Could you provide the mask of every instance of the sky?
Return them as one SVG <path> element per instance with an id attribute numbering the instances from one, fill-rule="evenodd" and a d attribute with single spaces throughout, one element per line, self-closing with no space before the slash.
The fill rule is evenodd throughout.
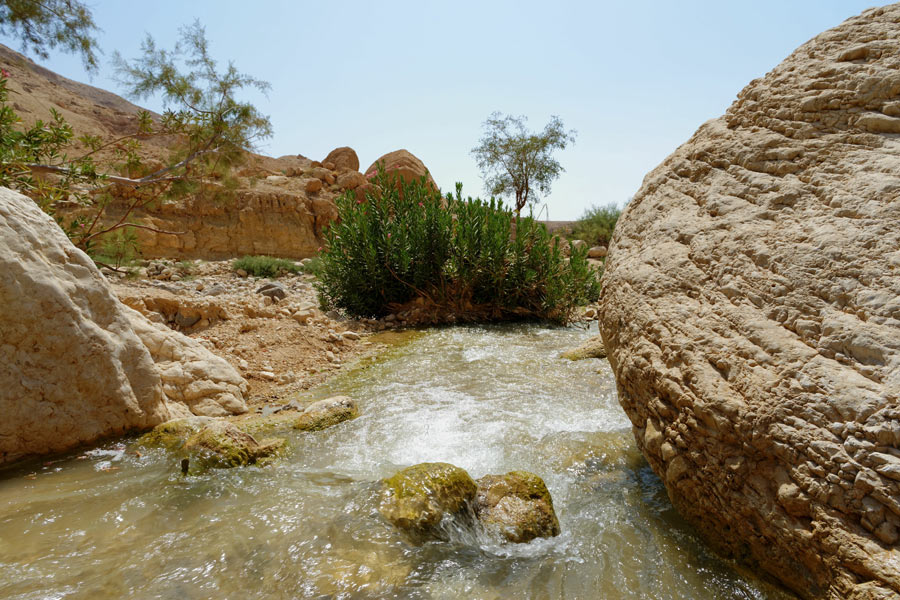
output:
<path id="1" fill-rule="evenodd" d="M 101 72 L 91 77 L 85 72 L 78 57 L 54 52 L 39 64 L 70 78 L 121 93 L 108 66 L 114 50 L 129 58 L 139 56 L 141 40 L 150 33 L 160 47 L 173 47 L 180 27 L 199 19 L 206 29 L 212 55 L 224 64 L 231 60 L 240 71 L 272 84 L 268 95 L 246 94 L 273 123 L 274 136 L 260 144 L 258 151 L 271 156 L 298 154 L 320 160 L 333 148 L 347 145 L 357 150 L 362 170 L 386 153 L 404 147 L 422 160 L 445 192 L 462 181 L 464 194 L 484 196 L 482 181 L 471 151 L 483 134 L 482 123 L 494 111 L 527 117 L 530 129 L 541 130 L 553 114 L 577 132 L 576 143 L 556 155 L 565 170 L 535 210 L 543 219 L 576 220 L 589 206 L 622 205 L 640 188 L 642 178 L 707 120 L 722 115 L 744 85 L 768 72 L 802 43 L 876 3 L 871 0 L 711 0 L 587 2 L 478 1 L 342 2 L 305 1 L 163 0 L 138 4 L 123 0 L 86 0 L 102 33 L 97 36 L 103 54 Z M 157 112 L 162 106 L 157 98 L 138 103 Z M 20 51 L 18 40 L 0 37 L 0 41 Z"/>

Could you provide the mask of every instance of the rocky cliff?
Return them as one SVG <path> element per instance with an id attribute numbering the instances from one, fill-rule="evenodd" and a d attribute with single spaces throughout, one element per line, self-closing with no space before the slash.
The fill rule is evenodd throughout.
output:
<path id="1" fill-rule="evenodd" d="M 900 216 L 900 4 L 870 10 L 807 42 L 765 77 L 749 83 L 723 117 L 708 122 L 648 176 L 617 226 L 604 277 L 600 328 L 618 383 L 620 400 L 632 422 L 636 440 L 680 512 L 722 551 L 754 563 L 807 598 L 900 598 Z"/>

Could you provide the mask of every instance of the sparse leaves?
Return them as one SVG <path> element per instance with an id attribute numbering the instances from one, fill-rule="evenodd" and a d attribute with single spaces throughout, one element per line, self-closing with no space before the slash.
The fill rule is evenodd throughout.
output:
<path id="1" fill-rule="evenodd" d="M 53 49 L 59 47 L 68 52 L 81 55 L 85 68 L 94 73 L 99 67 L 97 42 L 93 35 L 98 29 L 86 4 L 77 0 L 0 0 L 0 34 L 20 37 L 24 52 L 32 52 L 43 59 L 48 57 L 47 48 Z"/>
<path id="2" fill-rule="evenodd" d="M 472 151 L 483 177 L 488 193 L 495 196 L 514 195 L 516 214 L 520 213 L 525 206 L 538 200 L 540 195 L 549 193 L 551 184 L 564 170 L 553 155 L 553 151 L 565 149 L 569 143 L 574 143 L 576 131 L 566 131 L 559 117 L 553 116 L 542 132 L 536 133 L 526 130 L 526 116 L 515 117 L 495 112 L 482 124 L 485 132 L 480 142 Z"/>

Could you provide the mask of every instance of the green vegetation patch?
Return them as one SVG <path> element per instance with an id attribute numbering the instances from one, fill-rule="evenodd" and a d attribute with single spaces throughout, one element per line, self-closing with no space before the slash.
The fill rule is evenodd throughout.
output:
<path id="1" fill-rule="evenodd" d="M 234 271 L 242 270 L 255 277 L 264 278 L 273 278 L 288 274 L 294 274 L 300 271 L 300 266 L 292 260 L 267 256 L 245 256 L 232 262 L 232 267 Z"/>
<path id="2" fill-rule="evenodd" d="M 603 207 L 594 206 L 588 209 L 572 227 L 571 239 L 582 239 L 590 246 L 608 246 L 613 234 L 615 226 L 622 210 L 613 203 Z"/>
<path id="3" fill-rule="evenodd" d="M 354 317 L 384 316 L 413 301 L 424 311 L 437 315 L 434 320 L 497 320 L 536 318 L 565 324 L 573 317 L 576 307 L 595 301 L 599 295 L 599 275 L 587 261 L 587 249 L 570 249 L 571 257 L 565 258 L 561 243 L 549 234 L 545 226 L 530 217 L 519 217 L 499 201 L 463 198 L 459 183 L 455 193 L 443 197 L 423 179 L 406 182 L 390 180 L 380 171 L 363 198 L 349 192 L 337 200 L 339 218 L 327 229 L 317 286 L 323 307 L 339 309 Z"/>

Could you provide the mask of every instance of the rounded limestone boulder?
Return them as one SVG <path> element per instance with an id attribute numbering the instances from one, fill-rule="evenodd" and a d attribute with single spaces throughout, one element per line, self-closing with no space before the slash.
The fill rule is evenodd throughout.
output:
<path id="1" fill-rule="evenodd" d="M 501 475 L 486 475 L 477 481 L 477 491 L 474 506 L 475 514 L 487 530 L 497 533 L 507 541 L 515 543 L 525 543 L 539 537 L 553 537 L 559 535 L 560 528 L 549 491 L 541 478 L 533 473 L 522 471 L 514 471 Z"/>
<path id="2" fill-rule="evenodd" d="M 476 492 L 476 484 L 465 470 L 448 463 L 421 463 L 402 470 L 383 482 L 379 507 L 380 513 L 391 523 L 400 529 L 410 533 L 432 537 L 441 537 L 438 527 L 445 515 L 452 516 L 464 512 L 474 500 Z"/>

